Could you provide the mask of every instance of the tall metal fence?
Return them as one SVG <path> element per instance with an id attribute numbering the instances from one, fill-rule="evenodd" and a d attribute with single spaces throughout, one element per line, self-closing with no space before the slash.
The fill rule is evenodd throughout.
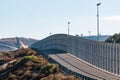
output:
<path id="1" fill-rule="evenodd" d="M 35 44 L 30 47 L 35 48 L 43 50 L 47 50 L 54 49 L 66 51 L 70 53 L 87 62 L 99 68 L 115 74 L 120 75 L 120 44 L 110 43 L 101 42 L 89 40 L 79 37 L 73 36 L 62 34 L 56 34 L 58 35 L 53 35 L 46 38 Z"/>

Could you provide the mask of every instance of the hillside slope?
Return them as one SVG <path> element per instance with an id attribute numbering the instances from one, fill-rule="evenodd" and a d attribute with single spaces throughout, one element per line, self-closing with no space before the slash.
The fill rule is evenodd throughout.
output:
<path id="1" fill-rule="evenodd" d="M 17 40 L 15 36 L 14 38 L 6 38 L 0 39 L 0 52 L 5 52 L 15 50 L 17 48 L 18 48 Z M 29 46 L 34 43 L 38 41 L 38 40 L 30 38 L 28 38 L 18 37 L 19 40 L 22 41 L 23 44 L 27 46 Z"/>
<path id="2" fill-rule="evenodd" d="M 0 53 L 0 80 L 82 80 L 77 78 L 76 78 L 73 76 L 68 75 L 64 75 L 59 68 L 57 64 L 51 63 L 49 63 L 47 59 L 43 58 L 42 55 L 38 55 L 37 56 L 36 51 L 29 49 L 22 49 L 24 48 L 21 49 L 16 51 L 8 52 Z"/>

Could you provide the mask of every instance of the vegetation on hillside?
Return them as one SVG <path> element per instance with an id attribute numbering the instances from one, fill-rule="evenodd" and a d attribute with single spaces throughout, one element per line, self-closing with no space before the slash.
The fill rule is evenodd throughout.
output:
<path id="1" fill-rule="evenodd" d="M 0 53 L 0 80 L 80 80 L 82 79 L 78 79 L 73 76 L 67 75 L 63 75 L 57 64 L 51 63 L 49 63 L 47 59 L 43 58 L 43 56 L 41 55 L 37 55 L 35 51 L 30 49 L 26 49 L 22 48 L 22 49 L 15 51 L 4 53 Z M 7 59 L 4 59 L 5 58 Z"/>
<path id="2" fill-rule="evenodd" d="M 107 39 L 106 38 L 105 42 L 114 43 L 120 43 L 120 33 L 116 34 L 118 33 L 115 34 L 111 36 Z"/>

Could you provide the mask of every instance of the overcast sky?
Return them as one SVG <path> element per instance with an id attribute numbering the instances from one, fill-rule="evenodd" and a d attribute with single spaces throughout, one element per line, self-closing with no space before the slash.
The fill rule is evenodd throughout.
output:
<path id="1" fill-rule="evenodd" d="M 88 36 L 88 31 L 90 31 L 92 36 L 97 34 L 96 18 L 97 12 L 97 8 L 96 4 L 101 1 L 101 5 L 99 6 L 100 16 L 100 33 L 103 35 L 111 35 L 115 33 L 119 33 L 120 31 L 120 0 L 0 0 L 0 38 L 13 37 L 17 37 L 15 36 L 22 37 L 28 37 L 32 38 L 41 39 L 46 37 L 50 34 L 49 33 L 55 34 L 59 33 L 63 33 L 67 34 L 67 22 L 71 21 L 70 26 L 70 34 L 73 35 L 77 34 L 80 35 L 82 34 L 86 36 L 87 34 Z"/>

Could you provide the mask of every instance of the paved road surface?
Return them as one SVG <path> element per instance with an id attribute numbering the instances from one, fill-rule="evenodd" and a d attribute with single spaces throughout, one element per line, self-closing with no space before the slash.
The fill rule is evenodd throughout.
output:
<path id="1" fill-rule="evenodd" d="M 50 57 L 58 62 L 65 67 L 66 67 L 71 70 L 81 74 L 89 77 L 92 78 L 99 80 L 104 80 L 102 79 L 109 80 L 120 80 L 120 76 L 115 75 L 99 69 L 87 63 L 80 59 L 79 59 L 72 55 L 68 53 L 61 53 L 59 54 L 49 54 Z"/>

